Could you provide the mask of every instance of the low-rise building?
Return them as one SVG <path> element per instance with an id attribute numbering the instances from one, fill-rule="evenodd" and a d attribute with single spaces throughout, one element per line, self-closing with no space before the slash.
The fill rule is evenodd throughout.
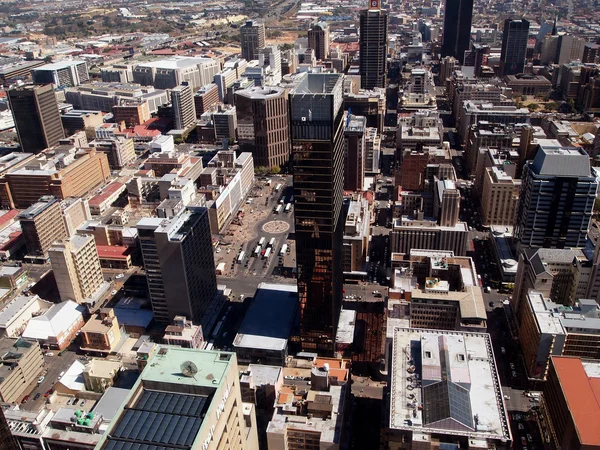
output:
<path id="1" fill-rule="evenodd" d="M 44 358 L 39 345 L 35 340 L 20 338 L 4 338 L 0 340 L 0 401 L 8 403 L 18 403 L 24 395 L 28 393 L 31 386 L 44 370 L 45 365 Z"/>
<path id="2" fill-rule="evenodd" d="M 83 372 L 84 380 L 86 390 L 100 393 L 104 393 L 108 389 L 113 386 L 115 381 L 123 367 L 123 363 L 120 361 L 116 361 L 101 359 L 93 359 L 87 363 Z"/>
<path id="3" fill-rule="evenodd" d="M 70 345 L 85 322 L 83 315 L 85 308 L 71 300 L 67 300 L 58 304 L 55 304 L 42 315 L 33 317 L 29 322 L 23 332 L 22 337 L 27 339 L 37 340 L 42 347 L 62 351 Z"/>
<path id="4" fill-rule="evenodd" d="M 31 318 L 42 313 L 51 307 L 51 303 L 43 300 L 37 295 L 31 296 L 18 296 L 8 303 L 0 312 L 0 334 L 13 338 L 20 336 Z"/>
<path id="5" fill-rule="evenodd" d="M 509 88 L 511 88 L 514 94 L 519 96 L 528 95 L 539 97 L 544 97 L 552 90 L 552 82 L 542 75 L 524 74 L 510 75 L 504 76 L 504 81 Z"/>
<path id="6" fill-rule="evenodd" d="M 85 352 L 104 353 L 108 354 L 112 353 L 120 342 L 122 334 L 120 325 L 112 309 L 108 308 L 104 308 L 97 314 L 91 317 L 80 330 L 81 340 L 80 349 Z"/>
<path id="7" fill-rule="evenodd" d="M 126 184 L 114 181 L 105 187 L 96 195 L 89 199 L 89 207 L 91 214 L 100 215 L 104 213 L 121 195 L 127 188 Z"/>
<path id="8" fill-rule="evenodd" d="M 204 339 L 201 325 L 195 325 L 184 316 L 175 316 L 172 324 L 167 326 L 163 338 L 164 344 L 179 346 L 183 348 L 190 348 L 199 349 L 203 347 Z"/>
<path id="9" fill-rule="evenodd" d="M 437 220 L 421 218 L 417 219 L 406 216 L 400 218 L 394 219 L 391 234 L 391 251 L 397 253 L 409 253 L 411 249 L 436 250 L 448 250 L 453 251 L 455 255 L 461 256 L 466 254 L 467 237 L 469 232 L 466 222 L 458 222 L 453 226 L 444 226 L 438 225 Z"/>

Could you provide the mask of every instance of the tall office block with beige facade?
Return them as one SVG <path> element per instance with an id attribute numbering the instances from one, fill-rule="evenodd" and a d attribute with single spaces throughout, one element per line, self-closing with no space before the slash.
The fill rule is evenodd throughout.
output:
<path id="1" fill-rule="evenodd" d="M 132 450 L 160 445 L 162 450 L 215 450 L 219 449 L 244 450 L 258 450 L 258 442 L 253 405 L 242 403 L 236 354 L 231 353 L 202 351 L 165 346 L 159 346 L 122 405 L 117 411 L 109 427 L 96 447 L 97 450 Z"/>
<path id="2" fill-rule="evenodd" d="M 19 338 L 16 339 L 7 338 L 0 340 L 0 354 L 2 357 L 0 360 L 0 401 L 7 403 L 18 403 L 24 395 L 28 393 L 31 386 L 44 370 L 44 358 L 39 345 L 36 341 Z"/>
<path id="3" fill-rule="evenodd" d="M 62 301 L 71 300 L 81 303 L 92 298 L 104 282 L 99 259 L 95 244 L 94 237 L 90 235 L 81 235 L 77 234 L 54 245 L 48 250 L 54 274 Z"/>
<path id="4" fill-rule="evenodd" d="M 55 197 L 51 196 L 45 196 L 40 198 L 38 202 L 34 204 L 20 214 L 19 219 L 23 233 L 27 250 L 27 255 L 28 259 L 40 259 L 45 261 L 47 258 L 47 252 L 55 241 L 63 239 L 67 236 L 61 212 L 61 208 L 59 200 Z"/>
<path id="5" fill-rule="evenodd" d="M 482 198 L 481 204 L 482 212 L 482 220 L 485 225 L 502 225 L 513 226 L 516 218 L 516 209 L 518 204 L 521 181 L 514 179 L 503 170 L 496 167 L 492 167 L 485 170 Z"/>

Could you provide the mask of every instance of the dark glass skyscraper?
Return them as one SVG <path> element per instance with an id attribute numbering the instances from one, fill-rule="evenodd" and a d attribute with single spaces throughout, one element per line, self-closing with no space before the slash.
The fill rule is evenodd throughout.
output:
<path id="1" fill-rule="evenodd" d="M 9 427 L 6 421 L 2 407 L 0 407 L 0 450 L 17 450 L 18 447 L 12 435 Z"/>
<path id="2" fill-rule="evenodd" d="M 444 21 L 441 52 L 443 57 L 452 56 L 459 60 L 462 65 L 464 58 L 464 52 L 469 49 L 473 9 L 473 0 L 446 0 L 444 11 Z"/>
<path id="3" fill-rule="evenodd" d="M 529 32 L 529 21 L 522 19 L 517 20 L 513 19 L 506 19 L 504 23 L 503 36 L 501 52 L 501 70 L 503 75 L 513 75 L 523 73 L 526 55 Z"/>
<path id="4" fill-rule="evenodd" d="M 380 0 L 369 0 L 369 8 L 360 12 L 360 66 L 361 88 L 366 89 L 372 89 L 376 87 L 385 87 L 387 50 L 387 37 L 388 15 L 386 11 L 381 10 Z"/>
<path id="5" fill-rule="evenodd" d="M 308 73 L 290 93 L 290 112 L 294 185 L 298 291 L 300 306 L 300 321 L 302 348 L 325 354 L 333 354 L 337 325 L 341 307 L 343 279 L 342 253 L 343 235 L 343 156 L 344 148 L 343 125 L 343 76 L 339 74 Z"/>

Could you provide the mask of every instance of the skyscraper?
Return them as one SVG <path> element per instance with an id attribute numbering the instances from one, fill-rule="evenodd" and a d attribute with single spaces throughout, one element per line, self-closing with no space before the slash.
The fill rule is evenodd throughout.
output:
<path id="1" fill-rule="evenodd" d="M 214 316 L 219 311 L 221 306 L 218 302 L 216 279 L 208 210 L 202 207 L 188 206 L 185 211 L 171 219 L 145 218 L 137 222 L 137 227 L 155 321 L 169 324 L 176 315 L 185 316 L 196 324 L 200 324 L 208 332 L 214 323 Z"/>
<path id="2" fill-rule="evenodd" d="M 290 115 L 294 177 L 295 219 L 298 289 L 300 308 L 300 323 L 302 347 L 324 353 L 333 354 L 338 319 L 341 307 L 343 278 L 342 254 L 343 236 L 343 156 L 344 148 L 343 125 L 343 74 L 307 73 L 290 92 Z"/>
<path id="3" fill-rule="evenodd" d="M 344 190 L 351 191 L 362 191 L 364 183 L 366 159 L 366 118 L 362 116 L 355 116 L 346 112 L 344 119 Z"/>
<path id="4" fill-rule="evenodd" d="M 238 141 L 242 152 L 248 151 L 252 153 L 255 166 L 269 167 L 287 165 L 289 161 L 290 151 L 287 91 L 283 88 L 273 86 L 264 88 L 254 87 L 234 92 L 236 108 Z"/>
<path id="5" fill-rule="evenodd" d="M 38 259 L 44 262 L 47 260 L 47 252 L 54 242 L 67 237 L 67 233 L 65 229 L 61 212 L 61 206 L 59 200 L 53 196 L 43 196 L 34 204 L 24 211 L 18 216 L 22 230 L 27 250 L 27 254 L 26 259 L 31 261 Z"/>
<path id="6" fill-rule="evenodd" d="M 326 22 L 316 22 L 310 25 L 308 32 L 308 48 L 315 50 L 315 56 L 317 60 L 323 60 L 329 58 L 329 47 L 330 43 L 329 34 L 329 28 Z"/>
<path id="7" fill-rule="evenodd" d="M 193 93 L 189 85 L 185 83 L 171 90 L 171 100 L 173 111 L 174 127 L 179 130 L 183 130 L 188 128 L 195 124 L 196 120 L 196 114 Z"/>
<path id="8" fill-rule="evenodd" d="M 0 440 L 0 450 L 18 450 L 18 447 L 12 435 L 9 427 L 3 412 L 3 409 L 0 405 L 0 436 L 2 437 Z"/>
<path id="9" fill-rule="evenodd" d="M 241 50 L 242 57 L 248 61 L 258 59 L 259 50 L 265 46 L 265 28 L 264 23 L 260 23 L 256 21 L 251 20 L 246 22 L 240 29 Z"/>
<path id="10" fill-rule="evenodd" d="M 464 60 L 464 54 L 469 48 L 473 10 L 473 0 L 446 0 L 444 10 L 444 20 L 441 51 L 442 57 L 453 56 L 462 64 Z"/>
<path id="11" fill-rule="evenodd" d="M 515 228 L 515 236 L 521 247 L 565 248 L 574 247 L 584 247 L 598 187 L 598 183 L 590 168 L 589 156 L 581 148 L 553 147 L 541 145 L 533 161 L 528 161 L 524 168 Z"/>
<path id="12" fill-rule="evenodd" d="M 368 9 L 360 11 L 360 65 L 361 89 L 372 89 L 376 87 L 385 87 L 386 74 L 387 42 L 388 13 L 381 9 L 380 0 L 370 0 Z"/>
<path id="13" fill-rule="evenodd" d="M 503 75 L 513 75 L 523 73 L 524 69 L 527 48 L 527 44 L 529 33 L 529 21 L 522 19 L 506 19 L 504 23 L 503 38 L 502 42 L 500 67 Z"/>
<path id="14" fill-rule="evenodd" d="M 52 84 L 38 86 L 29 85 L 9 90 L 8 97 L 21 147 L 21 152 L 38 153 L 45 149 L 59 144 L 59 140 L 65 137 L 62 123 L 55 94 Z"/>

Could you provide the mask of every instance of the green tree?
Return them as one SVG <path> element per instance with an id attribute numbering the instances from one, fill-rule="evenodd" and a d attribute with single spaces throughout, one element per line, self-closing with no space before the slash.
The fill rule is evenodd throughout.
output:
<path id="1" fill-rule="evenodd" d="M 281 172 L 281 168 L 278 166 L 276 165 L 272 165 L 270 169 L 270 173 L 277 175 L 278 174 Z"/>
<path id="2" fill-rule="evenodd" d="M 532 103 L 528 105 L 528 109 L 532 112 L 533 112 L 539 109 L 540 107 L 540 105 L 536 103 Z"/>
<path id="3" fill-rule="evenodd" d="M 255 168 L 255 175 L 263 175 L 267 173 L 267 168 L 263 166 L 258 166 L 256 167 Z"/>

